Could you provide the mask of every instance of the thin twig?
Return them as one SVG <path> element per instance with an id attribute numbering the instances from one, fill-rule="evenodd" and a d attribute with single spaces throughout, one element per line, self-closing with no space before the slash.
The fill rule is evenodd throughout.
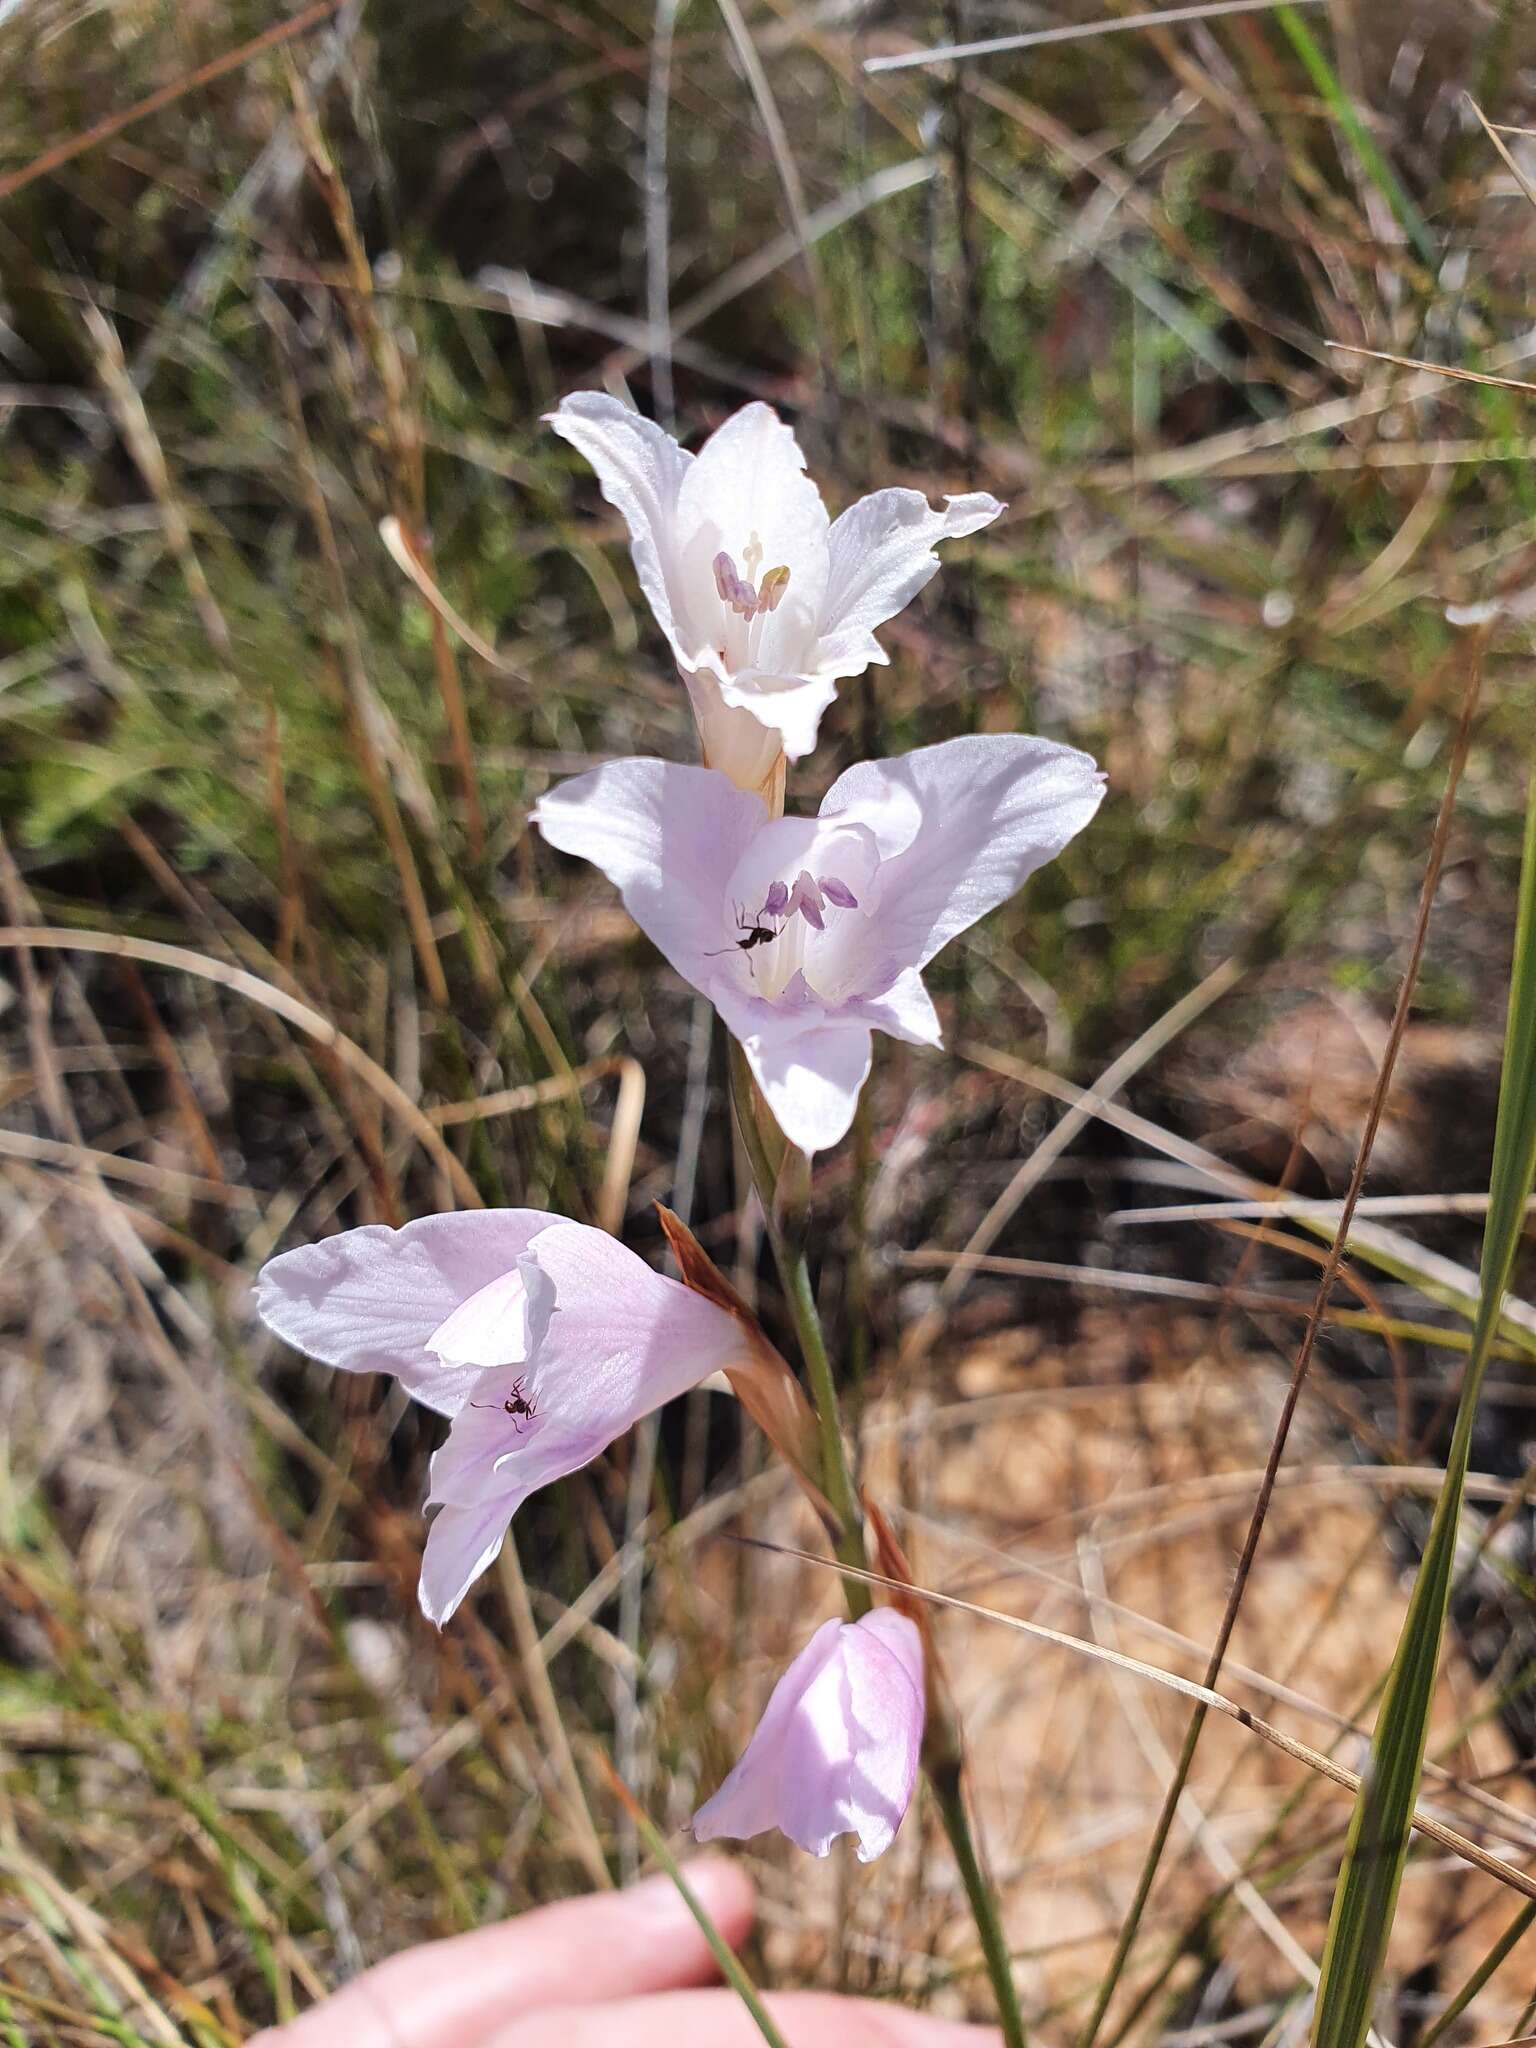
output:
<path id="1" fill-rule="evenodd" d="M 1045 29 L 865 59 L 863 69 L 868 73 L 880 73 L 1094 37 L 1129 30 L 1166 27 L 1174 24 L 1273 10 L 1285 0 L 1204 0 L 1204 4 L 1189 5 L 1081 24 L 1065 24 Z M 1324 0 L 1294 0 L 1298 5 L 1320 5 Z"/>
<path id="2" fill-rule="evenodd" d="M 1331 350 L 1370 358 L 1404 368 L 1477 384 L 1519 391 L 1529 394 L 1536 393 L 1536 383 L 1470 371 L 1453 366 L 1431 362 L 1330 339 L 1323 344 Z"/>
<path id="3" fill-rule="evenodd" d="M 786 2044 L 763 2005 L 757 1990 L 739 1959 L 715 1927 L 663 1837 L 612 1765 L 602 1758 L 609 1785 L 651 1853 L 673 1883 L 706 1940 L 725 1979 L 738 1996 L 769 2048 L 786 2048 Z"/>
<path id="4" fill-rule="evenodd" d="M 498 1558 L 498 1574 L 512 1621 L 515 1644 L 536 1715 L 562 1786 L 567 1817 L 581 1861 L 594 1885 L 611 1890 L 614 1881 L 603 1852 L 544 1656 L 514 1535 L 509 1531 Z"/>
<path id="5" fill-rule="evenodd" d="M 901 1346 L 901 1364 L 908 1369 L 921 1361 L 943 1328 L 944 1319 L 975 1269 L 968 1262 L 989 1251 L 1014 1214 L 1093 1115 L 1088 1108 L 1080 1104 L 1069 1109 L 1022 1163 L 972 1232 L 958 1261 L 940 1288 L 938 1302 L 912 1326 Z M 1090 1091 L 1096 1099 L 1114 1097 L 1145 1066 L 1242 979 L 1244 967 L 1236 958 L 1227 958 L 1169 1008 L 1108 1066 Z"/>
<path id="6" fill-rule="evenodd" d="M 646 309 L 649 328 L 652 396 L 656 419 L 670 432 L 676 423 L 670 323 L 670 194 L 667 157 L 673 47 L 679 0 L 656 0 L 648 82 L 644 170 L 646 241 Z"/>

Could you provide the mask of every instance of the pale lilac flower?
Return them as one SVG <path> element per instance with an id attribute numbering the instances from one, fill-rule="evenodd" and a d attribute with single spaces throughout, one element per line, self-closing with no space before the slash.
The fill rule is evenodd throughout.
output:
<path id="1" fill-rule="evenodd" d="M 721 425 L 695 458 L 655 424 L 606 395 L 584 391 L 565 398 L 549 423 L 591 463 L 605 497 L 626 519 L 640 585 L 672 649 L 692 698 L 705 760 L 747 790 L 768 790 L 782 761 L 808 754 L 838 682 L 888 660 L 873 631 L 905 607 L 938 569 L 937 542 L 978 531 L 1006 508 L 985 492 L 952 497 L 936 512 L 919 491 L 879 489 L 831 521 L 792 430 L 764 403 L 750 403 Z"/>
<path id="2" fill-rule="evenodd" d="M 860 1861 L 869 1862 L 889 1847 L 909 1804 L 917 1770 L 925 1716 L 922 1642 L 917 1625 L 892 1608 L 879 1608 L 854 1623 L 825 1621 L 779 1679 L 756 1730 L 739 1762 L 693 1820 L 697 1840 L 746 1839 L 776 1827 L 808 1853 L 825 1857 L 836 1835 L 854 1833 Z"/>
<path id="3" fill-rule="evenodd" d="M 810 1153 L 833 1144 L 846 1132 L 870 1065 L 872 1028 L 915 1043 L 938 1045 L 941 1030 L 919 970 L 952 938 L 1003 901 L 1090 821 L 1102 797 L 1103 777 L 1086 753 L 1021 735 L 971 735 L 849 770 L 834 783 L 816 818 L 769 817 L 761 800 L 707 769 L 636 758 L 609 763 L 558 786 L 540 801 L 534 817 L 551 844 L 594 862 L 619 889 L 629 912 L 681 975 L 708 997 L 743 1047 L 775 1117 L 791 1142 Z"/>
<path id="4" fill-rule="evenodd" d="M 284 1254 L 265 1265 L 257 1279 L 256 1305 L 265 1323 L 293 1347 L 340 1370 L 392 1373 L 415 1400 L 452 1420 L 449 1436 L 431 1460 L 429 1504 L 438 1506 L 425 1545 L 419 1591 L 423 1612 L 441 1627 L 498 1552 L 514 1512 L 532 1492 L 586 1464 L 644 1415 L 740 1359 L 746 1339 L 738 1317 L 658 1273 L 606 1233 L 531 1209 L 503 1209 L 430 1216 L 397 1229 L 363 1226 Z"/>

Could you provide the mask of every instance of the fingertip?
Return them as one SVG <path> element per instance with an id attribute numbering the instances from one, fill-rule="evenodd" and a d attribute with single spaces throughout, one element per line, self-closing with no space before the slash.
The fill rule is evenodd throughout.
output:
<path id="1" fill-rule="evenodd" d="M 682 1874 L 689 1888 L 720 1933 L 734 1947 L 744 1940 L 755 1919 L 756 1896 L 754 1882 L 743 1865 L 724 1855 L 712 1852 L 696 1856 L 682 1866 Z"/>
<path id="2" fill-rule="evenodd" d="M 694 1858 L 682 1867 L 681 1874 L 690 1896 L 715 1929 L 732 1948 L 740 1944 L 750 1929 L 755 1915 L 755 1888 L 745 1869 L 726 1857 L 711 1853 Z M 653 1916 L 669 1928 L 685 1928 L 694 1942 L 702 1939 L 689 1902 L 672 1876 L 657 1871 L 612 1898 L 621 1909 L 649 1919 Z"/>

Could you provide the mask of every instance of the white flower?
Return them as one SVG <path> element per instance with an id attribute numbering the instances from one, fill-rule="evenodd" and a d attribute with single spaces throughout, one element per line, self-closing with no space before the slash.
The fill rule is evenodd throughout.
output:
<path id="1" fill-rule="evenodd" d="M 839 1834 L 856 1835 L 859 1860 L 867 1863 L 888 1849 L 909 1805 L 919 1761 L 925 1718 L 923 1648 L 917 1625 L 893 1608 L 879 1608 L 854 1623 L 824 1622 L 781 1676 L 746 1751 L 720 1787 L 693 1818 L 696 1840 L 747 1839 L 775 1827 L 811 1854 L 824 1858 Z"/>
<path id="2" fill-rule="evenodd" d="M 592 862 L 618 887 L 627 910 L 679 973 L 708 997 L 741 1046 L 785 1136 L 807 1153 L 834 1145 L 846 1132 L 871 1063 L 873 1028 L 915 1043 L 938 1045 L 941 1030 L 920 971 L 950 940 L 1008 898 L 1086 826 L 1102 800 L 1104 777 L 1085 753 L 1031 736 L 968 735 L 844 772 L 814 817 L 769 816 L 761 799 L 708 769 L 647 759 L 613 761 L 559 785 L 540 800 L 533 818 L 551 845 Z"/>
<path id="3" fill-rule="evenodd" d="M 838 682 L 888 660 L 873 631 L 905 607 L 937 570 L 936 543 L 980 530 L 1006 508 L 986 492 L 948 498 L 938 512 L 916 490 L 877 490 L 831 521 L 792 431 L 764 403 L 750 403 L 720 426 L 695 458 L 656 425 L 604 394 L 580 393 L 565 398 L 549 423 L 591 463 L 606 499 L 625 517 L 639 581 L 689 688 L 706 763 L 780 808 L 783 759 L 808 754 Z"/>
<path id="4" fill-rule="evenodd" d="M 339 1370 L 392 1373 L 415 1400 L 452 1420 L 451 1432 L 432 1458 L 430 1503 L 438 1508 L 426 1542 L 418 1597 L 426 1616 L 441 1627 L 496 1556 L 515 1512 L 530 1493 L 584 1466 L 643 1416 L 719 1371 L 741 1365 L 752 1344 L 741 1320 L 695 1291 L 657 1274 L 606 1233 L 535 1209 L 500 1209 L 428 1216 L 400 1228 L 366 1225 L 282 1254 L 261 1268 L 255 1302 L 266 1324 L 292 1346 Z"/>

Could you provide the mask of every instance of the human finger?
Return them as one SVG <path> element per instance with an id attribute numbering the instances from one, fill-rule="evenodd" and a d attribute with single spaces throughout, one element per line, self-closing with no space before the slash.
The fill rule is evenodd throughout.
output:
<path id="1" fill-rule="evenodd" d="M 718 1974 L 709 1946 L 672 1881 L 660 1874 L 621 1892 L 597 1894 L 554 1904 L 475 1932 L 406 1950 L 380 1964 L 292 2023 L 257 2036 L 248 2048 L 371 2048 L 476 2048 L 513 2018 L 541 2007 L 581 2004 L 707 1983 Z M 722 1858 L 709 1857 L 687 1865 L 688 1884 L 723 1937 L 734 1946 L 744 1938 L 753 1917 L 753 1888 L 744 1870 Z"/>
<path id="2" fill-rule="evenodd" d="M 527 2014 L 492 2032 L 483 2048 L 612 2048 L 615 2042 L 634 2048 L 764 2048 L 762 2032 L 736 1993 L 723 1989 L 676 1992 Z M 768 1994 L 763 2001 L 785 2040 L 797 2048 L 1002 2048 L 996 2030 L 932 2018 L 874 2001 L 810 1992 Z"/>

